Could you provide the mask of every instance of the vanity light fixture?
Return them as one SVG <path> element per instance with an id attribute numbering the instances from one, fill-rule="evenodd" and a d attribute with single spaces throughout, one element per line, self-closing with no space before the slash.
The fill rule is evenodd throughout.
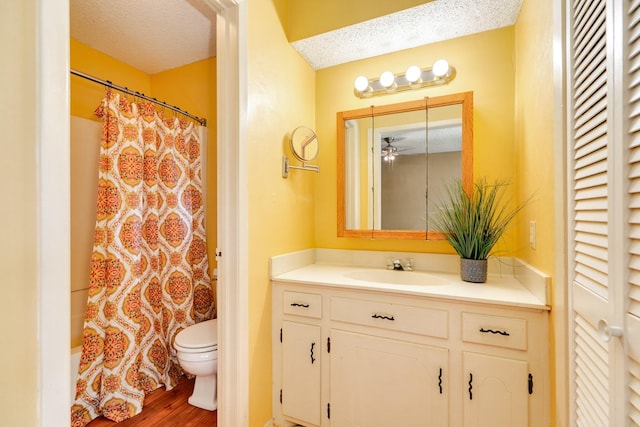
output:
<path id="1" fill-rule="evenodd" d="M 390 71 L 386 71 L 381 74 L 379 78 L 368 79 L 364 76 L 360 76 L 355 79 L 354 86 L 354 94 L 360 98 L 364 98 L 403 91 L 413 89 L 418 89 L 426 87 L 447 84 L 455 77 L 456 73 L 455 68 L 449 65 L 447 61 L 443 59 L 439 59 L 434 63 L 432 67 L 423 68 L 413 65 L 408 68 L 405 73 L 394 74 Z"/>

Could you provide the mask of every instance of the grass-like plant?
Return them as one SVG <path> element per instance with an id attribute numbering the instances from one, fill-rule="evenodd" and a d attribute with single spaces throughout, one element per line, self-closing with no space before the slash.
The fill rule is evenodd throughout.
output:
<path id="1" fill-rule="evenodd" d="M 447 240 L 453 247 L 461 258 L 476 260 L 486 260 L 514 217 L 524 206 L 526 202 L 510 210 L 504 200 L 504 191 L 508 183 L 501 181 L 489 183 L 483 178 L 474 183 L 471 192 L 466 191 L 460 179 L 448 186 L 444 198 L 438 205 L 438 214 L 435 219 L 436 229 L 442 232 Z"/>

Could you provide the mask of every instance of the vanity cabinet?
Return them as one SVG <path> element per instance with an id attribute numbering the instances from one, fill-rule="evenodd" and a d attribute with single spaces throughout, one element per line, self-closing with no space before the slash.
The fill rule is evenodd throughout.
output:
<path id="1" fill-rule="evenodd" d="M 282 321 L 282 366 L 287 368 L 282 370 L 282 413 L 294 419 L 305 421 L 313 425 L 320 425 L 320 410 L 321 406 L 320 391 L 320 360 L 319 356 L 320 348 L 320 327 L 318 326 L 288 321 Z"/>
<path id="2" fill-rule="evenodd" d="M 547 345 L 548 311 L 544 308 L 518 307 L 371 289 L 354 289 L 332 285 L 299 284 L 273 280 L 273 364 L 274 426 L 340 427 L 437 426 L 493 427 L 540 426 L 549 424 Z"/>
<path id="3" fill-rule="evenodd" d="M 349 332 L 336 329 L 331 331 L 330 376 L 329 391 L 331 402 L 330 420 L 333 427 L 375 426 L 423 426 L 448 427 L 448 389 L 444 387 L 448 370 L 448 349 Z"/>
<path id="4" fill-rule="evenodd" d="M 509 357 L 499 357 L 504 354 L 498 348 L 513 349 L 526 352 L 528 346 L 526 317 L 509 317 L 462 312 L 462 342 L 483 344 L 497 349 L 480 349 L 483 353 L 464 351 L 462 357 L 463 370 L 467 387 L 463 401 L 463 419 L 465 427 L 496 426 L 527 426 L 529 422 L 529 393 L 533 394 L 533 380 L 528 359 Z"/>
<path id="5" fill-rule="evenodd" d="M 465 352 L 463 356 L 463 365 L 467 389 L 463 401 L 463 418 L 465 427 L 498 426 L 529 426 L 529 414 L 527 384 L 529 371 L 527 361 L 491 356 L 484 354 Z"/>
<path id="6" fill-rule="evenodd" d="M 282 368 L 280 377 L 281 385 L 278 398 L 281 403 L 281 413 L 289 419 L 298 421 L 307 425 L 317 426 L 321 425 L 321 328 L 318 322 L 321 317 L 321 295 L 312 293 L 291 291 L 283 291 L 281 295 L 283 303 L 281 313 L 294 320 L 282 320 L 279 324 L 279 335 L 280 359 Z"/>

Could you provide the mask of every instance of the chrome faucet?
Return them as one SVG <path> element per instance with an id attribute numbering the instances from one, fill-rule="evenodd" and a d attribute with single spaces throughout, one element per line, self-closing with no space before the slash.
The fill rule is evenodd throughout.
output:
<path id="1" fill-rule="evenodd" d="M 408 258 L 405 260 L 404 269 L 406 271 L 413 271 L 413 260 L 412 258 Z"/>
<path id="2" fill-rule="evenodd" d="M 388 270 L 403 271 L 413 271 L 413 258 L 406 258 L 403 263 L 399 258 L 388 257 L 386 261 L 386 267 Z"/>

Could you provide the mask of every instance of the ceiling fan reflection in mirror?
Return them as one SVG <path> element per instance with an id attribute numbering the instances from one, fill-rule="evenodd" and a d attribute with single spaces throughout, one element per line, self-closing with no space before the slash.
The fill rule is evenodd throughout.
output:
<path id="1" fill-rule="evenodd" d="M 397 141 L 404 139 L 403 137 L 387 136 L 380 139 L 387 144 L 381 148 L 381 156 L 384 160 L 388 162 L 392 162 L 398 156 L 400 152 L 408 150 L 406 149 L 400 149 L 392 144 Z"/>

